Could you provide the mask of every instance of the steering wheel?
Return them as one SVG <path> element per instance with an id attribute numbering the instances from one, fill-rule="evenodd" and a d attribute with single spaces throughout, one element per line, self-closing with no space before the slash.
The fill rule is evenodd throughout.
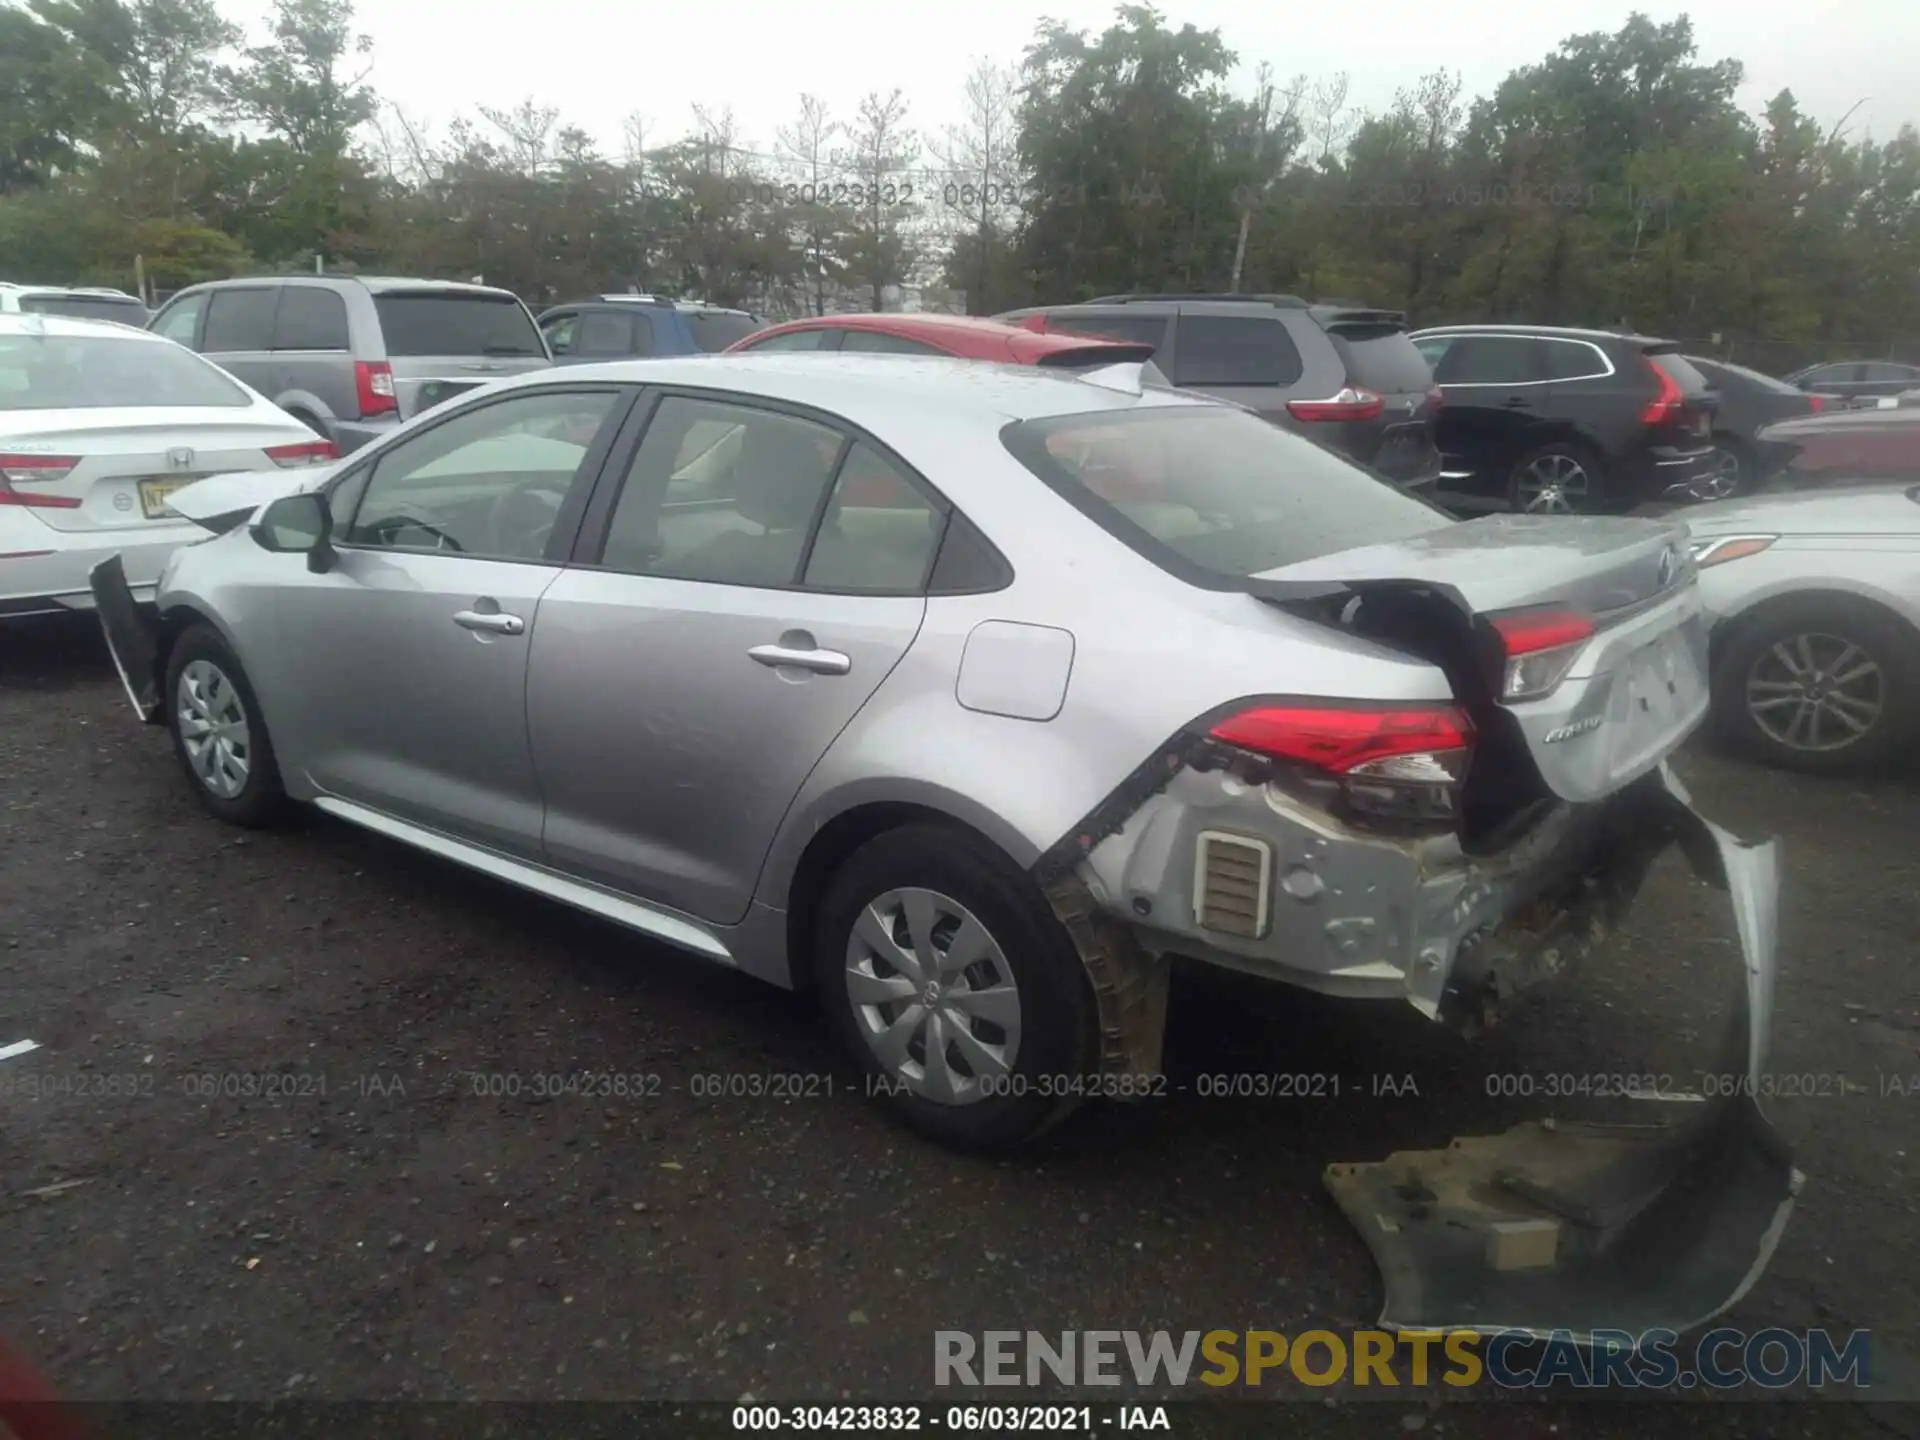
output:
<path id="1" fill-rule="evenodd" d="M 562 498 L 557 492 L 537 487 L 525 487 L 503 491 L 489 506 L 486 525 L 495 554 L 535 557 L 543 554 L 557 518 Z"/>
<path id="2" fill-rule="evenodd" d="M 369 532 L 381 543 L 390 545 L 395 543 L 402 532 L 409 529 L 419 530 L 433 538 L 436 543 L 436 548 L 464 553 L 464 547 L 450 534 L 431 522 L 412 514 L 397 513 L 380 518 L 369 527 Z"/>

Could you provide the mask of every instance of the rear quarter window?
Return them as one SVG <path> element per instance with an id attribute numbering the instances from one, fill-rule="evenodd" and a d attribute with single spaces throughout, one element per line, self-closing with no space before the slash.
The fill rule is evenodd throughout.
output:
<path id="1" fill-rule="evenodd" d="M 1171 574 L 1202 586 L 1247 577 L 1337 551 L 1425 534 L 1456 522 L 1440 511 L 1311 442 L 1242 410 L 1208 406 L 1157 406 L 1124 412 L 1101 412 L 1012 423 L 1001 432 L 1004 445 L 1027 469 L 1110 533 Z"/>
<path id="2" fill-rule="evenodd" d="M 394 293 L 378 294 L 374 300 L 387 355 L 400 357 L 445 356 L 544 357 L 546 350 L 530 316 L 513 296 L 470 293 Z"/>

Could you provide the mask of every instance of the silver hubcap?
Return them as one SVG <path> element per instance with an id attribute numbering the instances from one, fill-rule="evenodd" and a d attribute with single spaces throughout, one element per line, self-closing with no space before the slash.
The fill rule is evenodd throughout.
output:
<path id="1" fill-rule="evenodd" d="M 190 661 L 179 677 L 176 720 L 192 773 L 215 795 L 230 800 L 245 787 L 250 771 L 251 746 L 247 716 L 239 695 L 229 678 L 210 660 Z"/>
<path id="2" fill-rule="evenodd" d="M 1557 454 L 1537 457 L 1526 466 L 1519 476 L 1516 486 L 1522 509 L 1529 513 L 1573 513 L 1588 499 L 1591 478 L 1579 461 L 1570 456 Z"/>
<path id="3" fill-rule="evenodd" d="M 847 947 L 846 984 L 860 1032 L 888 1075 L 915 1094 L 939 1103 L 964 1106 L 1000 1092 L 994 1081 L 1009 1074 L 1017 1059 L 1021 1035 L 1021 1004 L 1013 974 L 1000 947 L 982 923 L 959 903 L 931 889 L 901 888 L 879 896 L 860 912 Z"/>
<path id="4" fill-rule="evenodd" d="M 1782 638 L 1754 660 L 1746 684 L 1746 706 L 1757 727 L 1776 742 L 1798 751 L 1835 751 L 1856 743 L 1880 722 L 1886 702 L 1884 673 L 1876 660 L 1859 645 L 1842 637 L 1810 632 Z"/>

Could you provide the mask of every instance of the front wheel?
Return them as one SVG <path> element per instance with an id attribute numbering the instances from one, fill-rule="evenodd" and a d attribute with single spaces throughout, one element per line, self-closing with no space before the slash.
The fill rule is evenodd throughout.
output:
<path id="1" fill-rule="evenodd" d="M 858 849 L 835 874 L 821 906 L 814 938 L 815 974 L 829 1021 L 865 1076 L 866 1089 L 914 1129 L 944 1143 L 967 1149 L 1005 1149 L 1033 1139 L 1074 1110 L 1095 1072 L 1098 1051 L 1093 990 L 1073 944 L 1030 877 L 989 846 L 956 828 L 917 824 L 886 833 Z"/>
<path id="2" fill-rule="evenodd" d="M 279 816 L 287 803 L 272 745 L 256 697 L 236 656 L 219 632 L 203 622 L 186 629 L 174 646 L 167 665 L 167 718 L 175 752 L 199 801 L 217 818 L 248 828 L 264 827 Z"/>
<path id="3" fill-rule="evenodd" d="M 1741 625 L 1715 670 L 1714 708 L 1721 733 L 1735 746 L 1764 763 L 1809 773 L 1830 774 L 1871 767 L 1897 753 L 1920 721 L 1920 638 L 1892 617 L 1856 601 L 1836 597 L 1810 596 L 1784 601 Z"/>
<path id="4" fill-rule="evenodd" d="M 1599 511 L 1605 503 L 1604 477 L 1597 459 L 1582 447 L 1558 441 L 1523 455 L 1511 470 L 1509 500 L 1514 511 L 1532 514 L 1590 514 Z"/>

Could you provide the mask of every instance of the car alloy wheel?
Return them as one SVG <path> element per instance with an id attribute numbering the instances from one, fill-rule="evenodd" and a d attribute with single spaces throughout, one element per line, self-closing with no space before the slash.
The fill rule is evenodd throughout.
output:
<path id="1" fill-rule="evenodd" d="M 1549 453 L 1535 457 L 1525 465 L 1514 484 L 1524 513 L 1569 514 L 1577 513 L 1590 497 L 1591 479 L 1584 465 L 1571 454 Z"/>
<path id="2" fill-rule="evenodd" d="M 1788 749 L 1804 752 L 1833 752 L 1856 745 L 1868 737 L 1883 720 L 1887 702 L 1886 676 L 1879 662 L 1858 643 L 1839 636 L 1816 632 L 1785 635 L 1755 657 L 1745 682 L 1746 707 L 1754 724 L 1768 737 Z"/>
<path id="3" fill-rule="evenodd" d="M 1739 493 L 1744 478 L 1740 454 L 1724 447 L 1716 447 L 1707 471 L 1697 478 L 1690 489 L 1697 499 L 1708 501 L 1730 498 Z"/>
<path id="4" fill-rule="evenodd" d="M 1013 1071 L 1021 1040 L 1021 997 L 1012 971 L 998 942 L 977 917 L 953 899 L 930 889 L 902 888 L 887 891 L 860 910 L 846 948 L 846 984 L 859 1032 L 886 1073 L 912 1093 L 942 1105 L 969 1105 L 997 1093 L 994 1082 Z"/>
<path id="5" fill-rule="evenodd" d="M 233 800 L 244 789 L 249 779 L 252 753 L 248 717 L 237 688 L 218 666 L 206 659 L 194 659 L 180 671 L 176 697 L 178 732 L 193 774 L 216 797 Z"/>

